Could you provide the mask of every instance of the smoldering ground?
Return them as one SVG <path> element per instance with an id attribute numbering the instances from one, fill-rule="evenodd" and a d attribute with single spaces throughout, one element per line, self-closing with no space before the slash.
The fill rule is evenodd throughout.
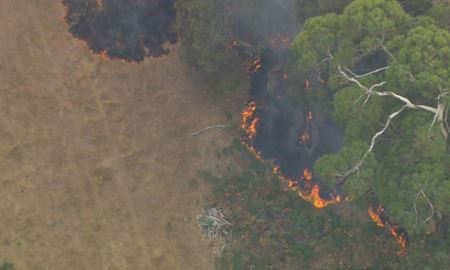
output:
<path id="1" fill-rule="evenodd" d="M 110 58 L 130 61 L 141 62 L 146 56 L 153 57 L 158 57 L 168 53 L 168 49 L 163 47 L 166 42 L 175 43 L 177 38 L 174 28 L 176 13 L 174 5 L 176 0 L 67 0 L 63 0 L 62 3 L 67 6 L 67 13 L 64 18 L 68 25 L 68 30 L 76 37 L 85 40 L 92 51 L 96 53 L 100 53 Z"/>

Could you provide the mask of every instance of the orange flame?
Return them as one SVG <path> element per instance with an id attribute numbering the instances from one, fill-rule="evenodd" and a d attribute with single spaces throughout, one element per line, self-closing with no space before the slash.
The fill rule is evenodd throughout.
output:
<path id="1" fill-rule="evenodd" d="M 285 44 L 283 45 L 288 46 L 290 42 L 290 38 L 285 35 L 279 33 L 273 38 L 272 38 L 271 42 L 272 48 L 276 48 L 279 44 Z"/>
<path id="2" fill-rule="evenodd" d="M 397 243 L 400 245 L 401 249 L 401 250 L 397 252 L 397 255 L 400 256 L 405 256 L 406 254 L 406 249 L 408 241 L 406 233 L 406 231 L 398 225 L 394 225 L 391 229 L 391 233 L 394 237 Z"/>
<path id="3" fill-rule="evenodd" d="M 312 203 L 316 208 L 323 208 L 331 204 L 341 202 L 349 197 L 344 198 L 338 195 L 339 196 L 330 195 L 329 199 L 322 198 L 320 195 L 320 185 L 314 184 L 311 188 L 311 184 L 313 177 L 312 171 L 306 167 L 303 171 L 303 175 L 300 179 L 304 181 L 305 186 L 301 187 L 299 181 L 289 178 L 280 172 L 280 167 L 276 166 L 272 170 L 274 174 L 277 174 L 279 179 L 285 181 L 287 184 L 288 188 L 298 193 L 303 199 Z M 262 159 L 261 154 L 256 150 L 252 144 L 257 132 L 260 119 L 254 114 L 257 108 L 256 102 L 249 102 L 242 112 L 241 127 L 245 131 L 245 136 L 242 140 L 249 150 L 255 154 L 258 159 Z M 312 119 L 312 112 L 307 113 Z"/>
<path id="4" fill-rule="evenodd" d="M 328 194 L 327 198 L 321 197 L 320 191 L 320 187 L 317 183 L 311 186 L 313 175 L 310 169 L 304 168 L 302 177 L 298 180 L 292 179 L 281 173 L 280 166 L 275 166 L 271 171 L 282 181 L 286 184 L 289 189 L 296 192 L 303 199 L 311 203 L 317 208 L 322 208 L 348 200 L 350 200 L 350 196 L 344 196 L 333 194 Z M 391 233 L 394 237 L 397 243 L 401 246 L 401 250 L 397 254 L 400 256 L 405 256 L 408 242 L 408 238 L 406 230 L 400 226 L 392 223 L 386 215 L 385 210 L 382 204 L 375 209 L 371 207 L 368 210 L 369 215 L 378 227 L 388 227 Z M 250 151 L 255 154 L 256 158 L 262 160 L 262 154 L 256 150 L 252 144 L 258 128 L 259 118 L 254 115 L 257 108 L 256 102 L 249 102 L 242 112 L 241 127 L 245 132 L 245 136 L 241 140 L 248 149 Z M 311 121 L 312 119 L 312 112 L 307 112 L 307 119 Z M 311 134 L 305 133 L 309 136 Z"/>
<path id="5" fill-rule="evenodd" d="M 311 83 L 310 80 L 306 79 L 304 82 L 304 85 L 306 90 L 310 90 Z"/>
<path id="6" fill-rule="evenodd" d="M 286 182 L 289 189 L 296 192 L 303 199 L 313 204 L 317 208 L 323 208 L 333 204 L 339 203 L 350 198 L 346 197 L 343 197 L 339 195 L 335 196 L 331 194 L 329 199 L 322 198 L 320 195 L 320 187 L 318 184 L 314 184 L 311 189 L 311 183 L 313 175 L 309 169 L 305 168 L 303 172 L 302 180 L 306 181 L 304 188 L 301 188 L 299 182 L 284 175 L 280 172 L 279 166 L 276 166 L 273 170 L 274 173 L 277 174 L 279 179 Z"/>
<path id="7" fill-rule="evenodd" d="M 327 199 L 322 198 L 320 195 L 320 186 L 316 183 L 312 188 L 310 193 L 309 194 L 305 191 L 299 192 L 298 194 L 306 201 L 310 202 L 317 208 L 324 208 L 332 204 L 336 204 L 337 203 L 342 202 L 342 200 L 341 196 L 331 196 L 331 198 L 327 200 Z"/>
<path id="8" fill-rule="evenodd" d="M 369 215 L 374 222 L 375 222 L 377 226 L 382 227 L 387 226 L 398 244 L 401 246 L 401 250 L 397 252 L 397 256 L 406 256 L 406 249 L 408 241 L 407 231 L 398 224 L 393 224 L 390 219 L 386 216 L 384 206 L 380 205 L 379 207 L 374 210 L 371 206 L 368 210 Z"/>
<path id="9" fill-rule="evenodd" d="M 293 190 L 296 191 L 297 191 L 298 187 L 298 183 L 296 181 L 289 179 L 288 182 L 288 187 Z"/>
<path id="10" fill-rule="evenodd" d="M 260 58 L 255 58 L 247 63 L 247 71 L 249 74 L 253 74 L 257 72 L 262 69 L 262 63 Z"/>
<path id="11" fill-rule="evenodd" d="M 142 64 L 144 60 L 132 60 L 119 58 L 110 56 L 106 50 L 98 51 L 93 50 L 89 45 L 89 43 L 84 39 L 78 37 L 74 37 L 77 39 L 82 41 L 87 47 L 92 54 L 96 54 L 100 56 L 102 59 L 110 61 L 116 61 L 128 64 L 136 64 L 134 65 Z M 65 13 L 60 17 L 59 18 L 67 29 L 69 26 L 67 18 L 69 12 L 69 8 L 62 0 L 61 3 L 64 7 L 65 9 Z M 162 55 L 158 56 L 148 56 L 152 59 L 160 59 L 164 56 Z M 103 1 L 98 1 L 99 5 L 100 9 Z"/>
<path id="12" fill-rule="evenodd" d="M 373 210 L 371 206 L 368 210 L 368 213 L 371 218 L 376 224 L 376 225 L 380 227 L 384 227 L 385 225 L 386 224 L 382 221 L 381 216 L 384 212 L 384 208 L 383 206 L 379 206 L 377 209 Z"/>
<path id="13" fill-rule="evenodd" d="M 257 107 L 255 102 L 250 102 L 247 106 L 242 112 L 241 127 L 245 132 L 247 137 L 250 141 L 252 141 L 256 135 L 257 129 L 257 127 L 259 123 L 259 118 L 254 116 L 255 111 Z"/>
<path id="14" fill-rule="evenodd" d="M 311 135 L 307 132 L 303 132 L 299 137 L 300 142 L 303 144 L 307 143 L 311 138 Z"/>
<path id="15" fill-rule="evenodd" d="M 273 174 L 276 174 L 280 173 L 280 166 L 275 166 L 272 170 Z"/>
<path id="16" fill-rule="evenodd" d="M 312 179 L 312 173 L 309 169 L 305 168 L 303 172 L 303 176 L 306 181 L 310 182 Z"/>
<path id="17" fill-rule="evenodd" d="M 244 109 L 241 114 L 241 124 L 240 126 L 245 133 L 245 138 L 241 140 L 246 146 L 250 152 L 254 153 L 257 159 L 262 160 L 261 153 L 256 150 L 252 144 L 257 132 L 257 129 L 260 119 L 254 115 L 257 108 L 256 102 L 249 102 Z"/>
<path id="18" fill-rule="evenodd" d="M 226 50 L 231 50 L 235 47 L 239 45 L 239 41 L 237 40 L 234 40 L 230 41 L 230 43 L 226 46 Z"/>
<path id="19" fill-rule="evenodd" d="M 259 118 L 254 118 L 249 126 L 247 131 L 249 139 L 253 139 L 256 135 L 257 129 L 257 127 L 259 123 Z"/>
<path id="20" fill-rule="evenodd" d="M 242 112 L 241 128 L 245 129 L 249 120 L 249 119 L 253 118 L 254 114 L 255 111 L 257 107 L 256 102 L 250 102 L 244 109 Z"/>

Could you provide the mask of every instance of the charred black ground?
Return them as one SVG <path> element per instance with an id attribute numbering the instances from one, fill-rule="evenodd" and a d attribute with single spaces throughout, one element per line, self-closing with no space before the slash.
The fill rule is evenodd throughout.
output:
<path id="1" fill-rule="evenodd" d="M 114 59 L 121 59 L 129 61 L 140 62 L 147 56 L 154 57 L 158 57 L 162 55 L 168 54 L 168 49 L 164 48 L 164 44 L 168 42 L 175 43 L 177 38 L 174 28 L 174 24 L 176 16 L 176 11 L 174 5 L 175 0 L 63 0 L 62 3 L 67 6 L 68 10 L 64 18 L 68 25 L 68 31 L 72 33 L 75 37 L 85 40 L 92 51 L 104 54 L 108 57 Z"/>
<path id="2" fill-rule="evenodd" d="M 251 74 L 252 81 L 249 104 L 256 104 L 250 121 L 258 120 L 253 131 L 250 127 L 243 136 L 243 142 L 260 157 L 265 160 L 271 160 L 277 167 L 277 173 L 281 174 L 281 179 L 287 180 L 289 187 L 298 192 L 301 197 L 311 202 L 317 207 L 321 208 L 326 206 L 328 202 L 341 202 L 346 196 L 340 189 L 339 185 L 331 187 L 325 185 L 312 173 L 315 161 L 323 155 L 338 152 L 342 145 L 343 131 L 331 118 L 329 114 L 323 112 L 317 104 L 308 98 L 308 91 L 314 91 L 315 82 L 306 79 L 307 86 L 298 86 L 298 91 L 304 91 L 306 98 L 298 103 L 288 96 L 285 68 L 291 57 L 291 50 L 285 46 L 278 46 L 266 49 L 260 58 L 261 68 Z M 397 253 L 404 257 L 409 240 L 407 231 L 400 225 L 391 220 L 378 200 L 376 194 L 371 194 L 367 199 L 369 206 L 369 214 L 379 227 L 387 227 L 402 249 Z M 377 66 L 386 59 L 381 55 L 375 54 L 362 60 L 357 70 L 364 70 L 372 66 Z M 308 140 L 302 142 L 300 134 L 308 134 Z M 245 127 L 252 126 L 247 122 Z"/>
<path id="3" fill-rule="evenodd" d="M 252 76 L 251 100 L 260 104 L 256 112 L 261 121 L 260 121 L 253 145 L 262 155 L 263 159 L 274 160 L 275 164 L 279 165 L 282 172 L 288 176 L 295 178 L 301 175 L 305 168 L 312 169 L 316 160 L 323 155 L 336 152 L 340 149 L 343 132 L 333 121 L 330 117 L 321 112 L 315 105 L 307 100 L 302 101 L 301 103 L 293 102 L 287 93 L 287 82 L 283 79 L 285 67 L 291 56 L 291 51 L 287 48 L 267 49 L 261 58 L 262 69 Z M 301 143 L 298 136 L 307 131 L 311 136 L 311 140 L 307 143 Z M 313 122 L 307 119 L 309 112 L 314 116 Z"/>

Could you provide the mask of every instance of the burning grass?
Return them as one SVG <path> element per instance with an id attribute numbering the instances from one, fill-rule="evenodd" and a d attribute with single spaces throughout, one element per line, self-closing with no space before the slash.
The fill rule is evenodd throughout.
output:
<path id="1" fill-rule="evenodd" d="M 303 175 L 298 179 L 291 178 L 282 173 L 280 165 L 276 165 L 272 170 L 275 175 L 290 189 L 296 192 L 303 199 L 311 203 L 317 208 L 323 208 L 329 205 L 342 202 L 348 199 L 348 197 L 344 195 L 327 194 L 325 197 L 322 193 L 321 195 L 321 186 L 317 183 L 312 184 L 313 178 L 313 174 L 310 168 L 303 168 Z M 249 102 L 242 111 L 241 118 L 241 127 L 244 132 L 242 139 L 243 142 L 251 152 L 256 153 L 258 159 L 262 159 L 261 152 L 257 151 L 254 145 L 254 141 L 257 134 L 257 130 L 260 119 L 257 115 L 258 106 L 256 102 Z M 309 133 L 303 133 L 299 139 L 305 143 L 311 138 Z M 310 111 L 307 115 L 311 114 L 311 121 L 312 119 L 312 114 Z"/>
<path id="2" fill-rule="evenodd" d="M 335 191 L 323 194 L 321 183 L 313 180 L 313 171 L 309 168 L 304 168 L 301 176 L 297 178 L 290 177 L 283 173 L 282 168 L 280 164 L 276 164 L 272 169 L 272 173 L 289 189 L 297 193 L 303 200 L 308 202 L 317 208 L 324 208 L 330 205 L 337 204 L 349 200 L 349 196 Z M 253 101 L 246 105 L 241 114 L 241 127 L 243 131 L 243 135 L 241 140 L 252 153 L 254 153 L 259 160 L 263 160 L 262 153 L 255 148 L 255 139 L 258 133 L 258 128 L 261 120 L 258 116 L 258 104 Z M 397 255 L 401 256 L 405 256 L 408 242 L 408 236 L 406 230 L 399 225 L 392 222 L 386 214 L 384 207 L 381 205 L 376 208 L 369 207 L 368 211 L 369 215 L 378 227 L 387 227 L 401 248 Z M 300 143 L 305 144 L 311 140 L 311 134 L 308 132 L 304 132 L 299 136 Z M 306 112 L 307 126 L 310 126 L 313 120 L 312 111 Z"/>
<path id="3" fill-rule="evenodd" d="M 271 44 L 272 48 L 275 48 L 279 46 L 279 45 L 290 46 L 290 38 L 287 36 L 283 34 L 279 33 L 277 33 L 273 39 L 272 37 Z"/>
<path id="4" fill-rule="evenodd" d="M 261 70 L 263 66 L 262 65 L 261 59 L 258 57 L 253 59 L 252 59 L 247 62 L 247 67 L 246 67 L 248 74 L 254 74 Z"/>
<path id="5" fill-rule="evenodd" d="M 406 256 L 406 250 L 408 243 L 408 236 L 407 232 L 403 227 L 398 224 L 392 222 L 386 214 L 384 206 L 380 205 L 375 210 L 373 207 L 369 207 L 368 211 L 369 215 L 376 225 L 380 227 L 387 227 L 392 235 L 400 246 L 401 250 L 396 253 L 400 256 Z"/>
<path id="6" fill-rule="evenodd" d="M 131 62 L 142 62 L 146 56 L 156 58 L 169 53 L 168 49 L 164 48 L 164 44 L 168 42 L 175 43 L 177 38 L 174 28 L 174 24 L 176 13 L 174 5 L 175 0 L 142 0 L 138 1 L 132 0 L 62 0 L 62 2 L 67 8 L 67 12 L 63 17 L 68 27 L 68 31 L 78 38 L 84 40 L 92 51 L 108 59 L 119 59 Z"/>
<path id="7" fill-rule="evenodd" d="M 280 168 L 272 166 L 270 162 L 262 162 L 247 152 L 238 141 L 222 152 L 217 174 L 202 172 L 199 176 L 211 184 L 212 190 L 211 206 L 220 205 L 233 229 L 233 239 L 218 260 L 218 269 L 266 269 L 268 265 L 273 269 L 350 269 L 355 268 L 366 269 L 385 253 L 389 255 L 389 251 L 379 247 L 386 244 L 385 240 L 368 242 L 363 239 L 371 237 L 357 221 L 340 216 L 328 209 L 318 211 L 309 203 L 298 199 L 297 193 L 292 189 L 287 192 L 281 188 L 278 175 Z M 303 170 L 304 181 L 313 180 L 313 173 L 309 170 Z M 312 188 L 312 197 L 320 193 L 317 186 Z M 380 235 L 384 239 L 387 235 Z"/>

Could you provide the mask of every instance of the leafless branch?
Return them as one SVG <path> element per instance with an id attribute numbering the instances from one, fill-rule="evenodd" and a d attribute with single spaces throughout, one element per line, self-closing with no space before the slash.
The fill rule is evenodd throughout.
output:
<path id="1" fill-rule="evenodd" d="M 419 191 L 416 196 L 416 198 L 413 205 L 415 213 L 415 222 L 416 226 L 418 222 L 418 217 L 417 204 L 417 200 L 418 200 L 421 193 L 419 192 L 421 191 Z"/>
<path id="2" fill-rule="evenodd" d="M 441 99 L 449 93 L 449 91 L 445 89 L 443 89 L 436 99 L 437 99 L 437 102 L 438 106 L 432 122 L 428 130 L 428 136 L 430 136 L 431 131 L 437 120 L 439 119 L 443 120 L 442 123 L 443 124 L 444 124 L 446 116 L 444 110 L 445 110 L 445 106 L 441 101 Z M 448 128 L 447 130 L 443 129 L 444 125 L 441 125 L 442 133 L 445 136 L 443 137 L 447 137 L 448 132 Z M 447 110 L 448 112 L 448 107 Z"/>
<path id="3" fill-rule="evenodd" d="M 387 83 L 386 82 L 386 81 L 373 85 L 369 88 L 363 84 L 353 76 L 349 76 L 346 72 L 343 71 L 342 67 L 338 64 L 338 69 L 340 74 L 346 79 L 351 82 L 355 83 L 359 88 L 366 92 L 366 94 L 373 94 L 379 96 L 390 96 L 395 98 L 404 103 L 407 107 L 415 109 L 424 110 L 432 113 L 436 113 L 438 109 L 428 106 L 419 104 L 415 104 L 413 103 L 407 98 L 397 94 L 391 91 L 384 91 L 380 92 L 378 91 L 374 91 L 374 88 L 381 86 Z"/>
<path id="4" fill-rule="evenodd" d="M 448 116 L 449 108 L 447 108 L 445 114 L 444 119 L 445 127 L 447 131 L 448 134 L 450 131 L 450 127 L 448 123 Z"/>
<path id="5" fill-rule="evenodd" d="M 384 42 L 385 38 L 384 33 L 380 42 L 380 46 L 385 53 L 396 62 L 397 62 L 396 58 L 394 56 L 387 48 L 384 44 Z"/>
<path id="6" fill-rule="evenodd" d="M 388 69 L 390 67 L 386 66 L 385 67 L 379 68 L 377 69 L 364 74 L 360 74 L 360 75 L 354 73 L 347 68 L 344 68 L 353 75 L 353 78 L 361 78 L 369 76 L 377 73 Z"/>
<path id="7" fill-rule="evenodd" d="M 432 219 L 434 215 L 435 212 L 433 204 L 431 202 L 423 190 L 424 189 L 420 189 L 419 191 L 421 194 L 425 199 L 431 210 L 431 212 L 430 216 L 426 219 L 425 219 L 423 223 L 425 223 Z"/>
<path id="8" fill-rule="evenodd" d="M 333 59 L 333 55 L 332 55 L 330 47 L 328 47 L 328 57 L 327 57 L 320 61 L 322 62 L 319 63 L 323 63 L 329 61 Z"/>
<path id="9" fill-rule="evenodd" d="M 222 125 L 217 125 L 209 126 L 197 131 L 193 132 L 189 135 L 194 136 L 195 136 L 207 131 L 211 129 L 218 128 L 226 128 L 227 126 L 228 125 L 220 124 Z"/>
<path id="10" fill-rule="evenodd" d="M 221 209 L 215 208 L 211 208 L 204 214 L 197 216 L 197 225 L 203 235 L 204 239 L 215 244 L 214 253 L 219 257 L 226 246 L 227 246 L 231 236 L 231 224 L 225 219 Z"/>
<path id="11" fill-rule="evenodd" d="M 379 136 L 381 136 L 388 128 L 392 120 L 397 116 L 405 109 L 409 106 L 404 105 L 401 108 L 390 115 L 389 116 L 382 129 L 379 131 L 372 137 L 370 146 L 363 156 L 355 166 L 354 166 L 344 174 L 339 176 L 343 179 L 344 179 L 349 175 L 355 172 L 359 171 L 360 168 L 367 158 L 370 153 L 372 152 L 376 142 Z"/>

